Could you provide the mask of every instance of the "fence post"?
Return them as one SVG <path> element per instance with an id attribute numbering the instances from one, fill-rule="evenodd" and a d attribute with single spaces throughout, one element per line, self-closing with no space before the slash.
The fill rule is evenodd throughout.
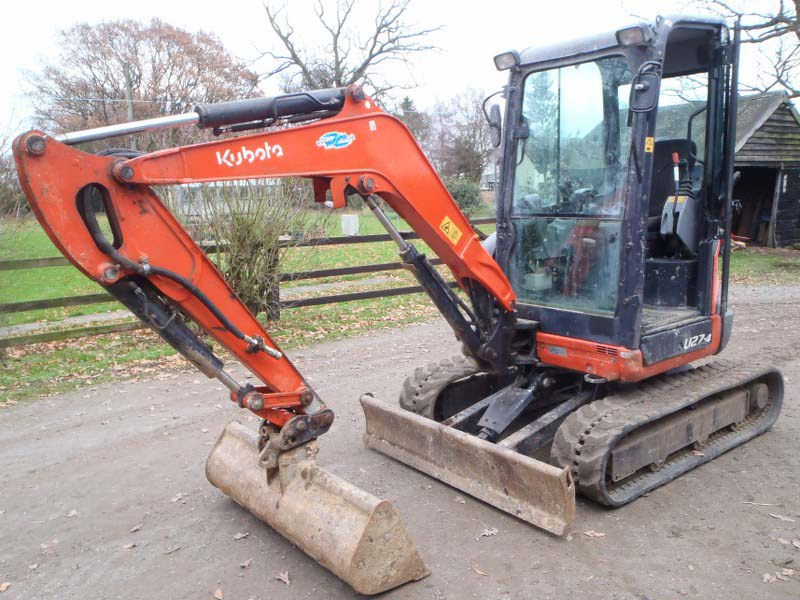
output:
<path id="1" fill-rule="evenodd" d="M 270 261 L 268 268 L 273 280 L 270 289 L 267 307 L 266 316 L 269 321 L 275 321 L 280 319 L 280 312 L 281 308 L 280 301 L 280 277 L 278 269 L 279 267 L 279 252 L 275 252 Z"/>

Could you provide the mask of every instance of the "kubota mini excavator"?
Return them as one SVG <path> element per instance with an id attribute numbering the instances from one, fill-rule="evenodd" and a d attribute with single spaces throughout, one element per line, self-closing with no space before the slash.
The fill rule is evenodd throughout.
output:
<path id="1" fill-rule="evenodd" d="M 235 403 L 264 419 L 258 434 L 232 422 L 226 429 L 206 462 L 208 479 L 362 593 L 377 593 L 428 573 L 394 508 L 315 466 L 316 442 L 333 424 L 333 415 L 152 190 L 152 186 L 283 176 L 312 178 L 316 200 L 341 209 L 350 193 L 360 195 L 399 247 L 400 256 L 453 328 L 465 355 L 419 369 L 405 382 L 399 408 L 366 395 L 361 400 L 367 419 L 366 444 L 553 533 L 561 534 L 575 514 L 575 489 L 605 505 L 619 506 L 767 430 L 779 415 L 783 396 L 783 377 L 775 368 L 722 360 L 692 368 L 689 363 L 720 353 L 730 337 L 733 321 L 728 292 L 738 39 L 721 20 L 675 16 L 552 47 L 499 54 L 494 64 L 511 75 L 504 90 L 505 119 L 495 104 L 488 115 L 494 145 L 501 150 L 496 233 L 482 243 L 402 122 L 384 112 L 356 86 L 199 106 L 192 113 L 53 136 L 34 130 L 13 142 L 19 176 L 34 213 L 57 247 L 87 276 L 98 282 L 205 374 L 226 384 Z M 73 145 L 141 131 L 197 124 L 221 133 L 258 129 L 258 133 L 139 155 L 125 150 L 88 154 Z M 448 266 L 462 292 L 457 293 L 387 219 L 375 197 L 392 207 Z M 194 321 L 262 381 L 256 386 L 238 382 L 185 322 Z M 670 94 L 690 81 L 699 85 L 691 102 Z M 110 237 L 97 223 L 95 203 L 102 202 L 110 224 Z"/>

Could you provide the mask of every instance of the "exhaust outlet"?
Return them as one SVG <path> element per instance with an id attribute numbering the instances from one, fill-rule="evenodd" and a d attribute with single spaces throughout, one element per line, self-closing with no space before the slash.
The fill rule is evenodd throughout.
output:
<path id="1" fill-rule="evenodd" d="M 317 443 L 313 441 L 281 454 L 276 474 L 268 476 L 265 469 L 258 464 L 258 434 L 233 420 L 226 427 L 207 459 L 206 476 L 212 484 L 362 594 L 376 594 L 425 577 L 430 574 L 394 507 L 316 465 Z"/>

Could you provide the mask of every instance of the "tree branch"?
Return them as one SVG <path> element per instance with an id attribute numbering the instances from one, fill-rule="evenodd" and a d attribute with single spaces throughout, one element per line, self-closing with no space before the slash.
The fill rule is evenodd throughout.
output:
<path id="1" fill-rule="evenodd" d="M 325 52 L 304 50 L 294 44 L 292 37 L 294 30 L 288 21 L 280 25 L 277 17 L 279 12 L 272 8 L 267 0 L 264 5 L 270 25 L 282 50 L 261 54 L 272 59 L 277 63 L 266 76 L 282 74 L 286 77 L 288 86 L 297 75 L 306 88 L 339 87 L 358 82 L 370 82 L 374 85 L 381 65 L 390 61 L 407 62 L 409 55 L 436 49 L 434 45 L 424 42 L 425 37 L 438 31 L 441 27 L 425 28 L 413 27 L 407 21 L 407 14 L 411 0 L 392 0 L 386 5 L 378 5 L 372 27 L 361 41 L 362 29 L 351 24 L 358 0 L 337 0 L 334 15 L 328 14 L 323 0 L 317 0 L 314 5 L 315 18 L 330 42 L 330 46 L 325 48 Z M 380 82 L 376 86 L 376 93 L 404 87 L 403 83 Z"/>

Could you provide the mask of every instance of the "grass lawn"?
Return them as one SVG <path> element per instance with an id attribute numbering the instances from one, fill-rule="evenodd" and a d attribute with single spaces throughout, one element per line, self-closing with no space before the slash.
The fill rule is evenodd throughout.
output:
<path id="1" fill-rule="evenodd" d="M 182 359 L 150 331 L 137 331 L 34 345 L 6 350 L 0 368 L 0 404 L 61 392 L 103 382 L 150 376 L 181 366 L 188 369 Z M 289 350 L 307 345 L 429 319 L 439 314 L 425 295 L 415 294 L 335 305 L 284 310 L 279 321 L 269 323 L 267 328 L 280 346 Z M 102 288 L 84 277 L 71 266 L 0 272 L 0 303 L 94 293 Z M 282 267 L 283 272 L 303 271 L 397 261 L 396 246 L 390 242 L 383 243 L 295 248 L 287 252 Z M 800 284 L 800 251 L 752 248 L 733 252 L 731 263 L 731 282 L 750 285 Z M 404 270 L 325 279 L 301 280 L 284 284 L 284 289 L 292 288 L 292 299 L 415 284 L 413 277 Z M 0 230 L 0 260 L 58 256 L 58 252 L 35 222 L 29 222 Z M 58 321 L 66 317 L 121 309 L 116 302 L 95 305 L 0 315 L 0 324 L 26 323 L 43 320 Z M 380 224 L 369 214 L 360 214 L 360 234 L 383 233 Z M 341 235 L 338 217 L 335 213 L 326 226 L 326 235 Z M 312 289 L 308 286 L 349 281 L 346 289 Z M 380 276 L 380 283 L 357 282 Z M 425 244 L 415 241 L 421 251 L 430 251 Z M 482 231 L 491 231 L 493 227 L 481 226 Z"/>
<path id="2" fill-rule="evenodd" d="M 0 403 L 56 393 L 98 383 L 151 375 L 185 365 L 183 359 L 151 332 L 145 330 L 40 344 L 6 350 L 0 369 Z M 360 334 L 364 332 L 433 318 L 438 312 L 423 294 L 410 295 L 332 305 L 283 310 L 279 321 L 268 324 L 267 329 L 282 348 L 289 349 Z M 70 266 L 0 272 L 0 303 L 80 295 L 100 291 L 100 287 Z M 398 261 L 396 247 L 391 241 L 382 243 L 294 248 L 288 250 L 282 266 L 284 272 L 313 270 Z M 403 270 L 343 277 L 296 281 L 283 286 L 293 288 L 292 298 L 415 285 L 414 277 Z M 35 221 L 0 230 L 0 260 L 59 256 L 58 252 Z M 110 303 L 0 315 L 0 324 L 14 324 L 41 321 L 58 321 L 66 317 L 121 309 L 119 303 Z M 372 214 L 361 214 L 359 234 L 365 235 L 385 232 Z M 302 290 L 323 283 L 340 282 L 349 280 L 346 290 Z M 335 213 L 326 226 L 327 236 L 342 235 L 338 217 Z M 380 277 L 381 283 L 360 285 L 355 280 Z M 415 241 L 420 251 L 430 251 L 425 244 Z M 398 229 L 407 230 L 398 219 Z"/>
<path id="3" fill-rule="evenodd" d="M 93 294 L 104 291 L 99 285 L 88 279 L 71 266 L 8 271 L 0 271 L 0 304 Z M 391 242 L 368 244 L 289 248 L 282 263 L 282 272 L 294 272 L 393 262 L 398 262 L 396 246 Z M 28 220 L 20 223 L 0 225 L 0 261 L 28 258 L 44 258 L 61 256 L 58 251 L 35 220 Z M 47 321 L 59 321 L 67 317 L 96 314 L 119 309 L 117 302 L 12 313 L 0 315 L 0 325 L 14 325 Z M 297 280 L 285 286 L 300 287 L 374 277 L 374 273 L 312 280 Z M 359 236 L 386 233 L 372 214 L 359 214 Z M 325 234 L 331 237 L 342 235 L 339 213 L 333 213 L 325 223 Z M 403 221 L 395 215 L 391 218 L 399 229 L 408 230 Z M 426 244 L 416 240 L 415 244 L 420 251 L 430 252 Z"/>
<path id="4" fill-rule="evenodd" d="M 153 376 L 178 368 L 192 368 L 155 334 L 147 330 L 118 333 L 64 341 L 44 343 L 6 350 L 6 355 L 0 363 L 0 407 L 7 403 L 64 392 L 100 383 Z M 290 350 L 316 343 L 349 337 L 381 329 L 427 320 L 439 314 L 423 293 L 342 304 L 284 310 L 279 321 L 268 323 L 266 329 L 283 350 Z M 224 357 L 223 351 L 217 346 L 217 355 Z"/>
<path id="5" fill-rule="evenodd" d="M 771 249 L 767 248 L 750 248 L 736 251 L 731 254 L 731 282 L 750 285 L 786 285 L 800 283 L 800 251 L 782 248 Z"/>

